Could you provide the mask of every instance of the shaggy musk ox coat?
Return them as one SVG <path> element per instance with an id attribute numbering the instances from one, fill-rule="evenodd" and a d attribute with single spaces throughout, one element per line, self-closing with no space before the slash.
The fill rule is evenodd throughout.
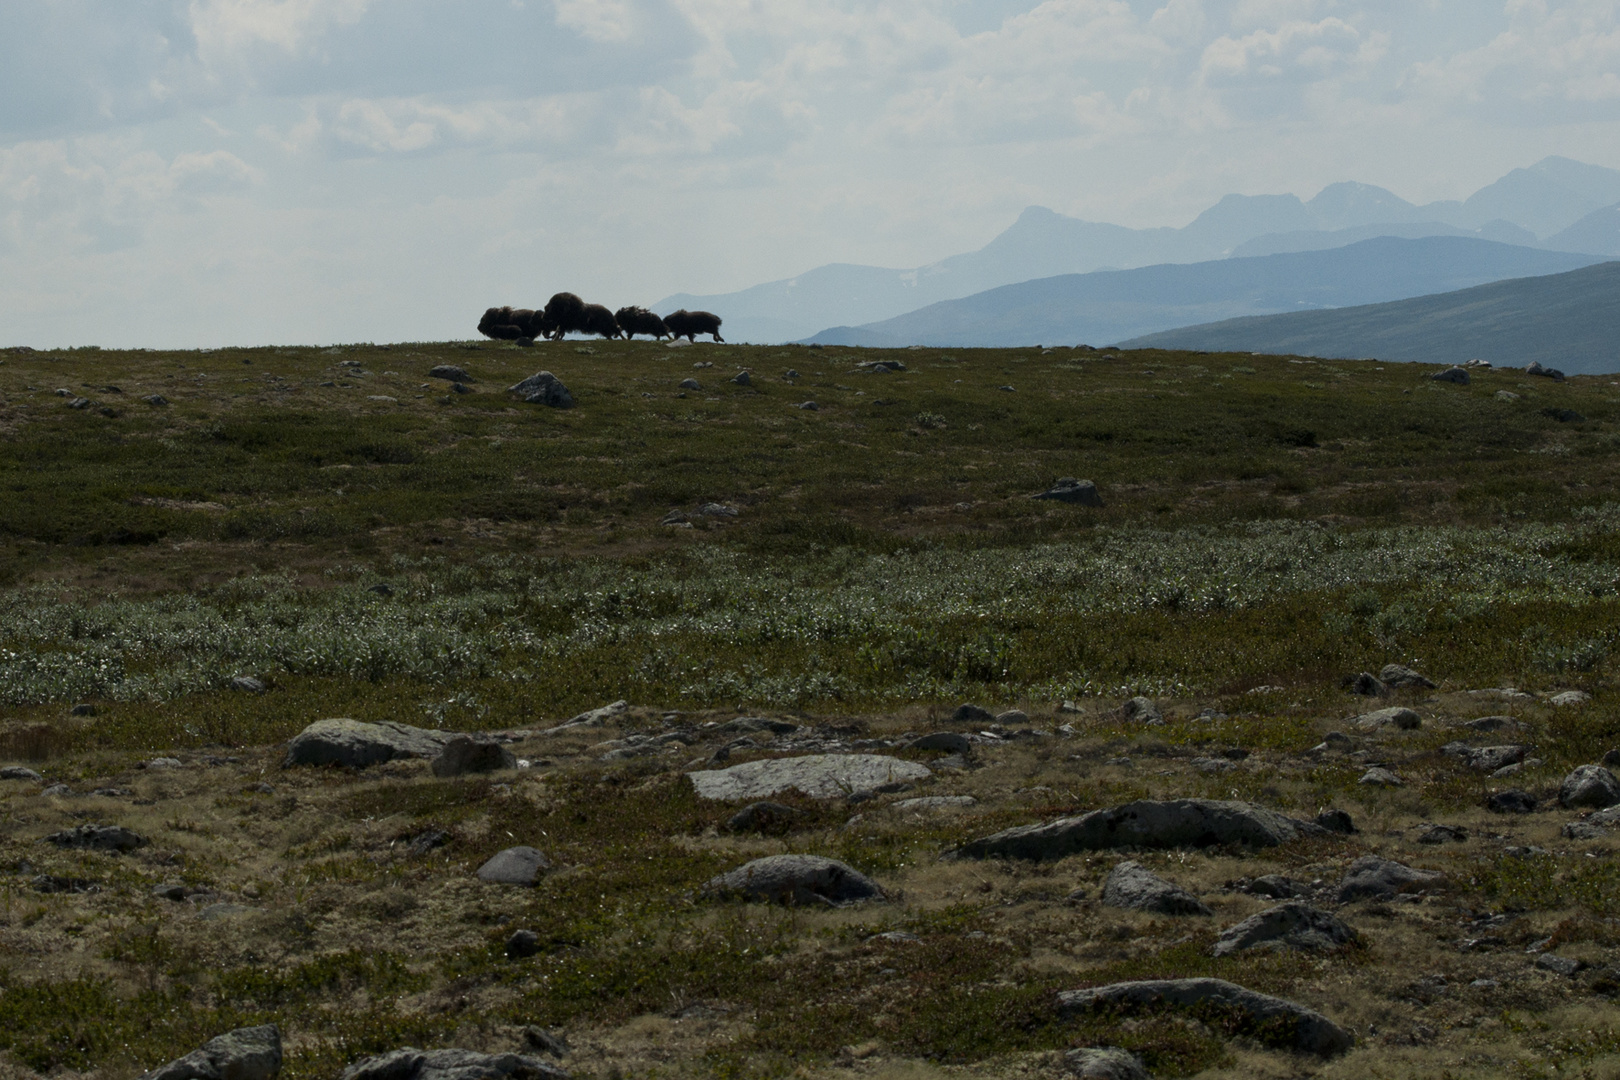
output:
<path id="1" fill-rule="evenodd" d="M 560 340 L 566 333 L 584 330 L 584 313 L 586 305 L 575 293 L 562 292 L 552 296 L 545 306 L 541 316 L 543 332 L 555 340 Z"/>
<path id="2" fill-rule="evenodd" d="M 509 306 L 486 309 L 477 327 L 479 332 L 490 338 L 501 340 L 517 340 L 535 337 L 539 331 L 539 314 L 529 309 L 514 309 Z"/>
<path id="3" fill-rule="evenodd" d="M 583 308 L 580 330 L 585 333 L 598 335 L 604 338 L 616 338 L 620 336 L 620 328 L 616 321 L 613 313 L 603 305 L 595 304 L 586 304 Z"/>
<path id="4" fill-rule="evenodd" d="M 630 306 L 619 309 L 615 314 L 615 320 L 628 339 L 632 339 L 636 333 L 646 334 L 660 340 L 664 337 L 670 335 L 670 330 L 663 319 L 647 309 L 637 306 Z"/>
<path id="5" fill-rule="evenodd" d="M 683 336 L 694 342 L 696 334 L 712 334 L 715 342 L 723 342 L 719 332 L 722 321 L 719 317 L 709 312 L 699 311 L 693 312 L 681 309 L 664 318 L 665 323 L 676 339 Z"/>

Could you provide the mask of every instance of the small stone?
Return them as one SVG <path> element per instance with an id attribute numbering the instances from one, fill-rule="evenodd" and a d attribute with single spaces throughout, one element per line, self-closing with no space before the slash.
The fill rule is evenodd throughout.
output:
<path id="1" fill-rule="evenodd" d="M 1544 366 L 1537 361 L 1531 361 L 1525 368 L 1525 374 L 1550 378 L 1556 381 L 1564 381 L 1565 376 L 1561 370 Z"/>
<path id="2" fill-rule="evenodd" d="M 1434 689 L 1437 685 L 1425 676 L 1408 667 L 1392 663 L 1384 666 L 1379 673 L 1378 679 L 1386 686 L 1400 688 L 1419 688 Z"/>
<path id="3" fill-rule="evenodd" d="M 444 778 L 516 768 L 516 757 L 495 739 L 458 735 L 447 742 L 439 755 L 432 760 L 431 769 L 435 776 Z"/>
<path id="4" fill-rule="evenodd" d="M 1341 903 L 1370 898 L 1388 900 L 1399 894 L 1443 880 L 1444 874 L 1416 869 L 1397 862 L 1370 855 L 1357 859 L 1351 866 L 1339 885 L 1337 896 Z"/>
<path id="5" fill-rule="evenodd" d="M 1575 410 L 1561 407 L 1549 407 L 1541 410 L 1542 415 L 1561 423 L 1576 423 L 1585 421 L 1586 417 Z"/>
<path id="6" fill-rule="evenodd" d="M 1578 960 L 1549 953 L 1543 953 L 1534 960 L 1535 968 L 1557 975 L 1565 977 L 1572 977 L 1582 969 L 1583 965 Z"/>
<path id="7" fill-rule="evenodd" d="M 340 1080 L 567 1080 L 569 1075 L 565 1070 L 537 1058 L 511 1053 L 491 1054 L 456 1048 L 426 1051 L 406 1047 L 385 1054 L 364 1059 L 349 1066 L 341 1073 Z"/>
<path id="8" fill-rule="evenodd" d="M 59 783 L 44 788 L 41 793 L 43 796 L 59 797 L 71 796 L 72 792 L 68 785 Z"/>
<path id="9" fill-rule="evenodd" d="M 1568 840 L 1586 841 L 1604 839 L 1607 835 L 1604 829 L 1585 821 L 1568 822 L 1561 828 L 1561 836 Z"/>
<path id="10" fill-rule="evenodd" d="M 724 504 L 710 502 L 699 505 L 698 511 L 701 515 L 709 517 L 725 517 L 734 518 L 740 515 L 737 508 Z"/>
<path id="11" fill-rule="evenodd" d="M 763 800 L 748 804 L 727 820 L 726 827 L 731 832 L 773 831 L 788 827 L 799 816 L 799 811 L 780 803 Z"/>
<path id="12" fill-rule="evenodd" d="M 977 725 L 986 725 L 994 722 L 994 714 L 976 704 L 965 703 L 958 706 L 951 716 L 950 721 L 956 724 Z"/>
<path id="13" fill-rule="evenodd" d="M 1375 731 L 1386 726 L 1393 726 L 1400 730 L 1415 730 L 1421 727 L 1421 717 L 1412 709 L 1400 707 L 1393 707 L 1373 711 L 1356 717 L 1351 721 L 1358 730 L 1367 731 Z"/>
<path id="14" fill-rule="evenodd" d="M 1467 830 L 1460 827 L 1441 825 L 1431 825 L 1418 836 L 1417 842 L 1424 844 L 1439 844 L 1453 842 L 1465 842 L 1468 838 Z"/>
<path id="15" fill-rule="evenodd" d="M 197 1050 L 144 1075 L 140 1080 L 269 1080 L 279 1072 L 283 1060 L 280 1031 L 274 1024 L 237 1029 L 210 1040 Z"/>
<path id="16" fill-rule="evenodd" d="M 529 1025 L 524 1028 L 524 1040 L 531 1048 L 545 1052 L 559 1058 L 567 1056 L 569 1052 L 568 1044 L 564 1039 L 549 1031 L 534 1025 Z"/>
<path id="17" fill-rule="evenodd" d="M 80 703 L 73 705 L 69 711 L 71 716 L 82 717 L 92 717 L 96 715 L 97 711 L 94 705 L 86 703 Z"/>
<path id="18" fill-rule="evenodd" d="M 729 381 L 734 384 L 742 386 L 751 386 L 751 378 L 748 371 L 743 371 L 732 377 Z"/>
<path id="19" fill-rule="evenodd" d="M 230 686 L 232 690 L 249 693 L 265 693 L 266 685 L 256 677 L 246 676 L 238 676 L 231 679 Z"/>
<path id="20" fill-rule="evenodd" d="M 1080 714 L 1084 711 L 1075 701 L 1066 699 L 1061 702 L 1055 711 L 1060 714 Z"/>
<path id="21" fill-rule="evenodd" d="M 1340 809 L 1332 809 L 1319 813 L 1314 820 L 1318 826 L 1331 833 L 1344 834 L 1353 834 L 1357 832 L 1351 817 L 1347 812 Z"/>
<path id="22" fill-rule="evenodd" d="M 921 750 L 940 750 L 964 755 L 972 753 L 973 743 L 969 737 L 957 732 L 936 732 L 921 736 L 908 744 L 908 749 Z"/>
<path id="23" fill-rule="evenodd" d="M 282 767 L 336 765 L 359 769 L 400 758 L 436 758 L 452 736 L 448 733 L 427 730 L 391 721 L 370 723 L 344 718 L 335 718 L 313 722 L 290 741 Z"/>
<path id="24" fill-rule="evenodd" d="M 450 389 L 451 393 L 459 395 L 471 394 L 475 392 L 472 388 L 459 381 L 451 384 Z"/>
<path id="25" fill-rule="evenodd" d="M 510 935 L 505 943 L 505 955 L 510 959 L 524 958 L 536 955 L 540 951 L 539 938 L 535 932 L 527 929 L 519 929 Z"/>
<path id="26" fill-rule="evenodd" d="M 690 527 L 690 522 L 686 514 L 681 510 L 677 508 L 671 510 L 661 519 L 660 524 L 667 526 L 685 526 Z"/>
<path id="27" fill-rule="evenodd" d="M 1403 785 L 1403 781 L 1394 773 L 1387 768 L 1379 767 L 1374 767 L 1367 770 L 1358 780 L 1358 784 L 1362 785 L 1386 787 L 1398 787 Z"/>
<path id="28" fill-rule="evenodd" d="M 1190 760 L 1189 764 L 1196 770 L 1205 774 L 1216 774 L 1233 770 L 1237 768 L 1236 762 L 1222 758 L 1196 757 Z"/>
<path id="29" fill-rule="evenodd" d="M 422 856 L 450 843 L 453 837 L 447 832 L 442 830 L 430 829 L 412 838 L 407 845 L 407 852 L 414 856 Z"/>
<path id="30" fill-rule="evenodd" d="M 681 389 L 695 391 L 700 391 L 702 387 L 701 383 L 696 379 L 688 376 L 677 385 Z"/>
<path id="31" fill-rule="evenodd" d="M 534 885 L 541 872 L 551 868 L 551 862 L 543 853 L 532 847 L 520 845 L 503 850 L 491 858 L 478 869 L 477 878 L 489 883 L 528 886 Z"/>
<path id="32" fill-rule="evenodd" d="M 148 844 L 146 839 L 131 831 L 120 826 L 109 826 L 87 824 L 49 835 L 44 840 L 58 847 L 121 853 L 135 850 Z"/>
<path id="33" fill-rule="evenodd" d="M 604 706 L 579 714 L 559 725 L 545 730 L 543 734 L 553 734 L 577 727 L 602 727 L 610 720 L 616 719 L 629 711 L 629 706 L 626 700 L 621 699 Z"/>
<path id="34" fill-rule="evenodd" d="M 1468 767 L 1477 771 L 1495 773 L 1508 766 L 1516 765 L 1524 760 L 1526 747 L 1519 745 L 1507 745 L 1475 748 L 1460 742 L 1451 742 L 1442 747 L 1441 752 L 1462 762 Z"/>
<path id="35" fill-rule="evenodd" d="M 1463 367 L 1453 367 L 1428 376 L 1433 381 L 1445 382 L 1463 385 L 1468 385 L 1470 381 L 1470 373 Z"/>
<path id="36" fill-rule="evenodd" d="M 1361 672 L 1349 681 L 1348 686 L 1352 693 L 1362 696 L 1382 697 L 1388 695 L 1388 689 L 1378 678 L 1367 672 Z"/>
<path id="37" fill-rule="evenodd" d="M 977 800 L 973 796 L 961 795 L 959 796 L 929 796 L 906 799 L 895 802 L 892 807 L 896 810 L 911 812 L 931 812 L 949 810 L 967 809 L 977 804 Z"/>
<path id="38" fill-rule="evenodd" d="M 1516 789 L 1511 789 L 1490 794 L 1486 800 L 1486 808 L 1492 812 L 1503 813 L 1531 813 L 1537 808 L 1538 800 L 1529 793 Z"/>
<path id="39" fill-rule="evenodd" d="M 1256 878 L 1241 887 L 1241 891 L 1254 895 L 1265 896 L 1274 899 L 1291 899 L 1304 894 L 1305 886 L 1282 875 L 1270 874 Z"/>
<path id="40" fill-rule="evenodd" d="M 820 408 L 815 401 L 810 400 L 795 405 L 794 407 L 801 410 L 816 411 Z"/>
<path id="41" fill-rule="evenodd" d="M 25 781 L 37 783 L 43 782 L 43 777 L 37 771 L 21 766 L 6 766 L 0 768 L 0 780 Z"/>
<path id="42" fill-rule="evenodd" d="M 754 860 L 737 869 L 711 879 L 701 890 L 707 896 L 739 896 L 746 899 L 795 904 L 816 904 L 834 906 L 866 900 L 883 898 L 883 891 L 868 878 L 839 861 L 813 855 L 777 855 Z"/>
<path id="43" fill-rule="evenodd" d="M 1511 718 L 1506 716 L 1488 716 L 1465 722 L 1460 726 L 1468 730 L 1483 733 L 1487 733 L 1508 728 L 1519 728 L 1519 724 Z"/>
<path id="44" fill-rule="evenodd" d="M 395 591 L 392 586 L 386 583 L 377 583 L 366 588 L 365 592 L 385 597 L 389 597 L 393 595 Z"/>
<path id="45" fill-rule="evenodd" d="M 1357 940 L 1357 932 L 1334 916 L 1304 903 L 1295 901 L 1281 904 L 1243 920 L 1221 933 L 1214 946 L 1213 955 L 1218 957 L 1255 949 L 1284 949 L 1324 951 L 1340 948 Z"/>
<path id="46" fill-rule="evenodd" d="M 572 408 L 575 403 L 571 394 L 563 383 L 548 371 L 541 371 L 508 388 L 508 392 L 513 393 L 526 403 L 539 404 L 561 409 Z"/>
<path id="47" fill-rule="evenodd" d="M 141 398 L 144 402 L 155 407 L 165 406 L 169 404 L 168 400 L 161 394 L 152 394 Z"/>
<path id="48" fill-rule="evenodd" d="M 1081 1048 L 1070 1050 L 1065 1054 L 1064 1067 L 1067 1073 L 1082 1080 L 1152 1080 L 1140 1058 L 1128 1051 L 1120 1048 L 1107 1047 L 1103 1048 Z"/>
<path id="49" fill-rule="evenodd" d="M 1211 978 L 1186 979 L 1129 981 L 1058 994 L 1058 1010 L 1063 1016 L 1105 1010 L 1114 1015 L 1140 1009 L 1187 1009 L 1196 1015 L 1209 1009 L 1239 1019 L 1243 1027 L 1265 1041 L 1324 1056 L 1332 1056 L 1350 1049 L 1355 1038 L 1326 1017 L 1294 1002 L 1262 994 L 1223 980 Z"/>
<path id="50" fill-rule="evenodd" d="M 1053 500 L 1078 505 L 1098 507 L 1104 505 L 1095 483 L 1089 480 L 1083 480 L 1072 477 L 1059 478 L 1048 490 L 1030 497 L 1035 500 Z"/>
<path id="51" fill-rule="evenodd" d="M 1106 906 L 1169 915 L 1213 915 L 1212 911 L 1198 899 L 1178 886 L 1159 877 L 1136 862 L 1128 861 L 1119 864 L 1111 871 L 1103 887 L 1101 902 Z"/>
<path id="52" fill-rule="evenodd" d="M 1570 690 L 1554 695 L 1547 700 L 1556 707 L 1566 707 L 1583 705 L 1591 700 L 1591 695 L 1583 691 L 1577 690 Z"/>
<path id="53" fill-rule="evenodd" d="M 428 373 L 429 377 L 453 382 L 468 383 L 477 381 L 466 370 L 458 366 L 446 364 L 433 366 Z"/>
<path id="54" fill-rule="evenodd" d="M 1010 728 L 1016 728 L 1027 726 L 1030 722 L 1029 716 L 1021 710 L 1013 709 L 995 715 L 994 722 L 999 725 Z"/>
<path id="55" fill-rule="evenodd" d="M 1138 696 L 1130 699 L 1120 706 L 1113 714 L 1117 720 L 1128 723 L 1157 724 L 1163 723 L 1163 716 L 1155 702 L 1145 696 Z"/>
<path id="56" fill-rule="evenodd" d="M 1567 775 L 1561 786 L 1559 796 L 1560 804 L 1567 808 L 1582 807 L 1602 808 L 1620 803 L 1620 781 L 1607 769 L 1600 765 L 1591 764 L 1580 766 Z"/>

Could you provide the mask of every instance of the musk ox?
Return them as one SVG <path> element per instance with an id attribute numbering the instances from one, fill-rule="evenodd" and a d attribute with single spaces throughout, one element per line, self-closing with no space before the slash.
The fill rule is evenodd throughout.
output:
<path id="1" fill-rule="evenodd" d="M 586 329 L 583 324 L 585 304 L 581 298 L 571 292 L 561 292 L 552 296 L 545 306 L 541 315 L 542 332 L 555 340 L 559 340 L 568 333 Z"/>
<path id="2" fill-rule="evenodd" d="M 497 308 L 488 308 L 480 320 L 477 329 L 486 336 L 498 340 L 517 340 L 533 338 L 538 334 L 538 313 L 529 309 L 513 309 L 509 305 Z"/>
<path id="3" fill-rule="evenodd" d="M 598 335 L 609 339 L 621 336 L 620 328 L 615 319 L 613 312 L 600 304 L 585 304 L 582 311 L 580 330 L 585 333 Z"/>
<path id="4" fill-rule="evenodd" d="M 637 306 L 630 306 L 619 309 L 613 316 L 628 340 L 638 333 L 646 334 L 660 340 L 664 337 L 670 335 L 670 330 L 663 319 L 647 309 Z"/>
<path id="5" fill-rule="evenodd" d="M 708 312 L 698 311 L 694 312 L 681 309 L 664 318 L 665 323 L 675 338 L 685 336 L 690 341 L 694 341 L 697 334 L 712 334 L 714 341 L 724 343 L 719 331 L 722 321 L 718 316 Z"/>

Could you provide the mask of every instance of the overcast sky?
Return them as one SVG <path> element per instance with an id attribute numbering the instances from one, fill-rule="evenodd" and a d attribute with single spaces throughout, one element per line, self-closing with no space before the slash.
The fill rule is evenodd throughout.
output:
<path id="1" fill-rule="evenodd" d="M 1551 153 L 1620 168 L 1620 0 L 697 0 L 0 0 L 0 345 L 186 346 L 466 338 L 488 304 L 536 305 L 565 287 L 615 307 L 679 292 L 724 292 L 838 260 L 907 268 L 984 245 L 1029 205 L 1132 226 L 1184 224 L 1225 192 L 1311 194 L 1339 179 L 1380 184 L 1415 202 L 1459 197 Z"/>

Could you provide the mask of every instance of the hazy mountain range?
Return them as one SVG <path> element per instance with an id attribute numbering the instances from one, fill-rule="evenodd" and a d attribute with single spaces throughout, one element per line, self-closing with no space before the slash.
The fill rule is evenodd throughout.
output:
<path id="1" fill-rule="evenodd" d="M 1376 357 L 1384 360 L 1459 364 L 1476 357 L 1500 366 L 1522 367 L 1534 360 L 1569 374 L 1620 371 L 1620 262 L 1607 262 L 1566 273 L 1501 281 L 1453 292 L 1365 306 L 1237 319 L 1167 331 L 1124 342 L 1125 346 L 1296 354 L 1332 358 Z"/>
<path id="2" fill-rule="evenodd" d="M 1379 237 L 1332 249 L 1049 277 L 996 288 L 857 327 L 835 327 L 813 335 L 812 342 L 892 348 L 912 344 L 962 347 L 1085 343 L 1102 346 L 1178 327 L 1254 315 L 1362 305 L 1450 291 L 1504 279 L 1559 273 L 1601 261 L 1601 256 L 1554 252 L 1467 237 Z"/>
<path id="3" fill-rule="evenodd" d="M 1452 237 L 1595 255 L 1620 256 L 1620 172 L 1553 156 L 1529 168 L 1517 169 L 1463 200 L 1415 205 L 1380 187 L 1351 182 L 1332 184 L 1306 202 L 1292 195 L 1227 195 L 1183 228 L 1134 229 L 1072 218 L 1033 206 L 984 248 L 909 270 L 842 264 L 825 265 L 792 278 L 722 295 L 677 294 L 660 301 L 656 309 L 700 308 L 721 314 L 729 340 L 775 342 L 807 338 L 826 328 L 877 323 L 931 305 L 1012 284 L 1103 269 L 1124 269 L 1335 249 L 1377 237 Z"/>

